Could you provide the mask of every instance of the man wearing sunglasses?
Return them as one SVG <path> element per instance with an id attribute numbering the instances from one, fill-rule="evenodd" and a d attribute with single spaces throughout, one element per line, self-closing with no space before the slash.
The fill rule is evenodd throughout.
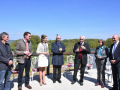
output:
<path id="1" fill-rule="evenodd" d="M 74 70 L 73 81 L 71 84 L 74 84 L 76 82 L 76 78 L 79 67 L 81 64 L 80 73 L 80 81 L 79 82 L 82 87 L 83 85 L 83 81 L 85 68 L 87 63 L 87 54 L 91 53 L 90 52 L 90 49 L 88 44 L 84 42 L 85 38 L 85 36 L 80 36 L 80 42 L 77 42 L 74 47 L 73 51 L 75 54 L 74 66 Z"/>

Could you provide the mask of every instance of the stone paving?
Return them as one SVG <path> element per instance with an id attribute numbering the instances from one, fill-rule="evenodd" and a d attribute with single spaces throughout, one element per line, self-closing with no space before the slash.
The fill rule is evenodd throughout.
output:
<path id="1" fill-rule="evenodd" d="M 61 84 L 57 82 L 55 83 L 53 83 L 52 78 L 52 74 L 48 75 L 45 76 L 47 85 L 40 86 L 39 81 L 39 77 L 38 75 L 34 75 L 33 81 L 30 81 L 30 85 L 32 86 L 32 90 L 81 90 L 79 89 L 84 90 L 109 90 L 112 86 L 112 82 L 110 82 L 111 80 L 108 81 L 106 78 L 106 83 L 105 88 L 101 88 L 100 84 L 99 86 L 95 86 L 96 80 L 96 76 L 97 78 L 96 73 L 96 69 L 90 69 L 92 70 L 87 70 L 85 73 L 84 82 L 83 84 L 85 85 L 81 86 L 80 85 L 78 82 L 78 81 L 80 78 L 80 72 L 78 72 L 77 79 L 78 79 L 76 83 L 73 85 L 71 84 L 73 75 L 73 71 L 68 72 L 64 72 L 62 75 L 61 79 L 62 83 Z M 18 89 L 17 84 L 18 86 L 17 79 L 14 79 L 11 84 L 12 90 L 16 90 Z M 23 82 L 22 89 L 24 90 L 28 90 L 24 85 L 24 84 Z M 23 81 L 24 83 L 24 78 Z M 106 77 L 107 79 L 107 76 Z"/>

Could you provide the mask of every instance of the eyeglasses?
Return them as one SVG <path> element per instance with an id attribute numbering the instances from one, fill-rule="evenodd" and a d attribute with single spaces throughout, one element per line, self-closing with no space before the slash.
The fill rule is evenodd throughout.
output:
<path id="1" fill-rule="evenodd" d="M 79 40 L 83 40 L 85 39 L 81 39 Z"/>

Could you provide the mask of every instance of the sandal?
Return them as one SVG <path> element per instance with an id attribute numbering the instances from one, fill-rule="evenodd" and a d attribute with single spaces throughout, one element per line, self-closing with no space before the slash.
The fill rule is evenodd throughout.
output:
<path id="1" fill-rule="evenodd" d="M 43 82 L 44 85 L 47 85 L 45 84 L 47 83 Z"/>
<path id="2" fill-rule="evenodd" d="M 42 86 L 42 83 L 40 83 L 40 86 Z"/>

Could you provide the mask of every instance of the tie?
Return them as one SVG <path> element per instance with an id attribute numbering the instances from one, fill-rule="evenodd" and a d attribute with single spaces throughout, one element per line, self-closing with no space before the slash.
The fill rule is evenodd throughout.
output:
<path id="1" fill-rule="evenodd" d="M 82 57 L 82 48 L 81 46 L 80 48 L 79 58 L 81 61 Z M 82 42 L 81 45 L 82 46 Z"/>
<path id="2" fill-rule="evenodd" d="M 114 53 L 116 48 L 116 44 L 114 44 L 113 48 L 114 46 L 113 51 L 113 53 L 112 54 L 114 60 Z"/>
<path id="3" fill-rule="evenodd" d="M 28 44 L 27 40 L 26 43 L 26 51 L 29 51 Z M 27 58 L 28 60 L 29 56 L 28 58 L 27 54 L 25 58 Z"/>
<path id="4" fill-rule="evenodd" d="M 29 51 L 28 46 L 28 42 L 26 40 L 26 51 Z"/>

